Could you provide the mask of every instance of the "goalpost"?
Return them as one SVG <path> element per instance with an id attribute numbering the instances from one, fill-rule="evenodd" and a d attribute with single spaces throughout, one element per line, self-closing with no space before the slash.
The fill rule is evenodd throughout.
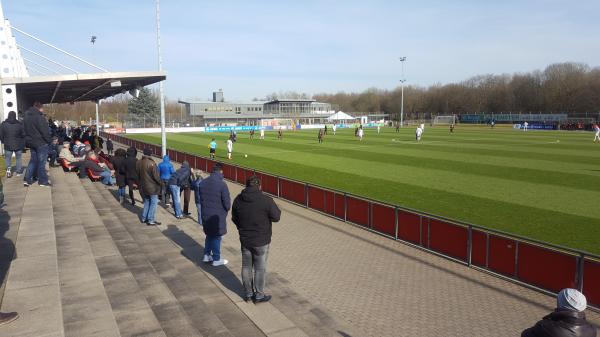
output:
<path id="1" fill-rule="evenodd" d="M 448 115 L 446 116 L 435 116 L 433 123 L 435 125 L 446 125 L 455 124 L 458 120 L 457 116 L 455 115 Z"/>

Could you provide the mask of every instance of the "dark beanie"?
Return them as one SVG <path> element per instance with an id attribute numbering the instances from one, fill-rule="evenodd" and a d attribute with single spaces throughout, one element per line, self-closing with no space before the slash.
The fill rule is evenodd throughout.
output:
<path id="1" fill-rule="evenodd" d="M 143 151 L 143 155 L 147 156 L 151 156 L 152 154 L 152 150 L 149 148 L 145 148 Z"/>

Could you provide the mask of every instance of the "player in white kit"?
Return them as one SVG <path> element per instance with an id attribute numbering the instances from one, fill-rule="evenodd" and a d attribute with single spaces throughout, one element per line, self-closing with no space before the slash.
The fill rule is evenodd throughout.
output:
<path id="1" fill-rule="evenodd" d="M 264 140 L 265 136 L 265 132 L 264 129 L 261 129 L 260 132 L 260 139 Z"/>
<path id="2" fill-rule="evenodd" d="M 422 133 L 423 133 L 423 129 L 419 126 L 418 128 L 417 126 L 416 133 L 416 141 L 418 141 L 418 143 L 421 139 Z"/>
<path id="3" fill-rule="evenodd" d="M 529 124 L 526 120 L 523 124 L 523 130 L 526 131 L 528 130 L 528 126 Z"/>
<path id="4" fill-rule="evenodd" d="M 599 126 L 596 124 L 593 125 L 593 130 L 595 133 L 594 142 L 600 142 L 600 126 Z"/>
<path id="5" fill-rule="evenodd" d="M 358 130 L 358 136 L 360 141 L 362 141 L 364 133 L 364 131 L 362 127 L 362 125 Z"/>
<path id="6" fill-rule="evenodd" d="M 332 128 L 333 132 L 333 136 L 334 135 L 336 134 L 336 130 L 337 128 L 336 124 L 333 124 Z"/>
<path id="7" fill-rule="evenodd" d="M 233 141 L 230 137 L 227 141 L 227 155 L 229 160 L 233 159 L 232 158 Z"/>

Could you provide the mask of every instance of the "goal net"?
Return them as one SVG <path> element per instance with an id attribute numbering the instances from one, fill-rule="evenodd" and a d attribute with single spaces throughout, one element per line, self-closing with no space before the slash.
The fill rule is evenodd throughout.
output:
<path id="1" fill-rule="evenodd" d="M 449 115 L 447 116 L 435 116 L 433 123 L 435 125 L 444 125 L 455 124 L 457 120 L 457 116 L 455 115 Z"/>

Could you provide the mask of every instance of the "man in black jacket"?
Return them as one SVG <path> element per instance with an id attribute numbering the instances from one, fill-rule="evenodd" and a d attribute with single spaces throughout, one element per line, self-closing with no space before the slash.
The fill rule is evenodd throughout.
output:
<path id="1" fill-rule="evenodd" d="M 523 331 L 521 337 L 597 337 L 596 328 L 586 320 L 584 310 L 586 309 L 587 303 L 585 296 L 576 289 L 562 289 L 557 296 L 557 307 L 553 312 L 546 316 L 533 327 Z"/>
<path id="2" fill-rule="evenodd" d="M 16 159 L 16 173 L 18 177 L 22 172 L 22 163 L 21 159 L 22 153 L 25 147 L 25 135 L 23 125 L 20 121 L 17 120 L 15 111 L 10 111 L 7 118 L 0 126 L 0 140 L 4 145 L 5 154 L 6 174 L 7 178 L 12 177 L 11 164 L 12 155 L 14 152 Z"/>
<path id="3" fill-rule="evenodd" d="M 26 111 L 24 121 L 25 140 L 26 146 L 31 149 L 31 158 L 27 168 L 27 172 L 24 178 L 24 186 L 32 185 L 34 176 L 37 176 L 38 182 L 40 186 L 50 186 L 45 166 L 47 161 L 49 144 L 51 140 L 50 135 L 50 131 L 48 122 L 43 114 L 43 105 L 39 102 L 35 102 L 33 106 Z"/>
<path id="4" fill-rule="evenodd" d="M 272 233 L 272 223 L 280 220 L 281 211 L 270 197 L 262 193 L 260 189 L 260 180 L 255 175 L 247 180 L 245 189 L 235 199 L 232 208 L 232 220 L 237 227 L 241 243 L 242 259 L 242 282 L 245 289 L 245 301 L 252 299 L 255 303 L 266 302 L 270 300 L 272 296 L 264 294 L 264 289 L 266 281 L 266 264 Z"/>

